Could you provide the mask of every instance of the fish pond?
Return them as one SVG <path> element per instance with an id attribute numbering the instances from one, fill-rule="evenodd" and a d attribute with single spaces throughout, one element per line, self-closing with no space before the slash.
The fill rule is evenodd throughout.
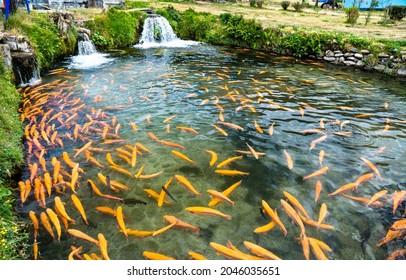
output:
<path id="1" fill-rule="evenodd" d="M 404 196 L 397 198 L 406 191 L 406 101 L 406 81 L 369 72 L 337 68 L 314 61 L 299 61 L 290 57 L 280 57 L 255 51 L 198 44 L 182 48 L 131 48 L 90 58 L 89 68 L 86 59 L 73 62 L 70 58 L 43 75 L 41 86 L 23 91 L 24 99 L 22 114 L 26 130 L 27 165 L 22 175 L 16 208 L 31 226 L 29 214 L 32 210 L 40 222 L 37 232 L 32 226 L 31 239 L 34 243 L 34 231 L 39 249 L 38 259 L 67 259 L 74 247 L 83 249 L 72 258 L 101 256 L 99 246 L 67 231 L 60 209 L 54 206 L 58 196 L 72 221 L 67 221 L 68 229 L 75 229 L 97 240 L 100 232 L 108 242 L 109 259 L 126 260 L 145 259 L 144 251 L 155 252 L 177 259 L 190 259 L 189 252 L 196 252 L 210 259 L 227 259 L 223 254 L 218 254 L 211 244 L 232 245 L 244 255 L 257 256 L 244 245 L 245 240 L 258 245 L 282 259 L 298 260 L 305 259 L 306 246 L 302 237 L 317 239 L 325 258 L 346 260 L 385 259 L 393 252 L 405 246 L 404 233 L 384 240 L 392 224 L 405 216 Z M 48 208 L 58 212 L 61 229 L 59 241 L 55 226 L 49 217 L 54 238 L 46 229 L 39 215 Z M 74 192 L 83 207 L 87 222 L 83 219 L 71 197 Z M 101 206 L 122 210 L 123 219 L 105 212 Z M 173 216 L 190 227 L 166 221 L 165 216 Z M 310 243 L 310 259 L 322 258 Z M 166 189 L 163 205 L 158 205 L 158 199 L 164 185 Z M 222 199 L 215 205 L 207 206 L 216 195 Z M 219 211 L 214 213 L 204 208 L 192 208 L 188 207 L 205 207 Z M 234 185 L 234 189 L 227 194 L 222 192 Z M 375 201 L 369 199 L 382 190 Z M 281 200 L 287 201 L 291 208 L 287 207 Z"/>

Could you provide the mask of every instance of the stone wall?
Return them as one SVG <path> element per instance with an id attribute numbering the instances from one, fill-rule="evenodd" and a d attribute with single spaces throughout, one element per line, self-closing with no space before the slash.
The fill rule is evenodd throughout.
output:
<path id="1" fill-rule="evenodd" d="M 324 52 L 323 56 L 317 58 L 323 61 L 339 65 L 344 65 L 350 67 L 354 67 L 363 69 L 376 71 L 384 73 L 391 75 L 400 76 L 406 77 L 406 50 L 400 51 L 398 56 L 390 55 L 384 52 L 377 54 L 373 54 L 368 50 L 359 50 L 355 48 L 348 52 L 343 52 L 339 50 L 328 50 Z"/>

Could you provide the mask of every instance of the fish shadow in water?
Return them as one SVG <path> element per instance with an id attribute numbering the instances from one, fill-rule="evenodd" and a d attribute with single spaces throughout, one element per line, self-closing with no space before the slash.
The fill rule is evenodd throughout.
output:
<path id="1" fill-rule="evenodd" d="M 177 169 L 181 172 L 187 174 L 195 174 L 197 175 L 202 173 L 202 171 L 199 167 L 191 166 L 185 166 L 187 165 L 183 166 Z"/>

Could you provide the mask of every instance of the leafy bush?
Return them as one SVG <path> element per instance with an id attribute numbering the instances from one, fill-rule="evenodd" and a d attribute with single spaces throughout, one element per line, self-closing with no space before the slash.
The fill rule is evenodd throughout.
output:
<path id="1" fill-rule="evenodd" d="M 256 5 L 256 0 L 249 0 L 249 3 L 251 7 L 255 7 Z"/>
<path id="2" fill-rule="evenodd" d="M 206 41 L 206 34 L 212 27 L 216 21 L 216 17 L 207 13 L 198 13 L 191 9 L 189 9 L 182 13 L 182 16 L 177 26 L 178 30 L 179 36 L 183 38 L 201 41 Z"/>
<path id="3" fill-rule="evenodd" d="M 402 20 L 405 16 L 406 18 L 406 6 L 394 5 L 393 6 L 389 6 L 387 7 L 388 11 L 388 16 L 389 14 L 390 19 L 397 20 Z"/>
<path id="4" fill-rule="evenodd" d="M 285 1 L 287 0 L 283 1 L 282 0 L 281 5 L 283 9 L 283 10 L 287 10 L 287 9 L 290 5 L 290 1 Z"/>
<path id="5" fill-rule="evenodd" d="M 351 8 L 346 8 L 345 11 L 347 17 L 347 21 L 345 21 L 353 26 L 355 25 L 359 17 L 360 13 L 360 11 L 358 7 L 349 7 Z"/>
<path id="6" fill-rule="evenodd" d="M 303 3 L 299 2 L 296 2 L 292 4 L 292 5 L 295 10 L 295 11 L 299 12 L 302 11 L 302 10 L 304 7 Z"/>
<path id="7" fill-rule="evenodd" d="M 256 3 L 256 4 L 258 8 L 262 8 L 264 3 L 264 0 L 257 0 Z"/>
<path id="8" fill-rule="evenodd" d="M 105 49 L 109 46 L 109 42 L 108 41 L 104 36 L 97 32 L 96 32 L 91 35 L 91 39 L 92 41 L 95 45 L 96 46 L 101 49 Z"/>
<path id="9" fill-rule="evenodd" d="M 146 15 L 144 13 L 136 11 L 129 12 L 123 11 L 113 7 L 108 10 L 107 14 L 102 14 L 95 17 L 93 21 L 86 21 L 86 27 L 91 30 L 93 34 L 97 33 L 96 37 L 91 39 L 96 39 L 95 44 L 100 47 L 109 48 L 125 47 L 135 43 L 138 41 L 139 30 L 142 22 Z"/>

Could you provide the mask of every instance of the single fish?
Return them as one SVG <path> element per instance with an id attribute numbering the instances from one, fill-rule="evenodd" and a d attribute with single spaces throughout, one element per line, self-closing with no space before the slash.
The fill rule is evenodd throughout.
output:
<path id="1" fill-rule="evenodd" d="M 57 232 L 58 240 L 59 241 L 60 241 L 61 235 L 61 226 L 57 215 L 51 208 L 47 208 L 46 211 Z"/>
<path id="2" fill-rule="evenodd" d="M 162 190 L 170 197 L 171 197 L 172 200 L 176 202 L 177 202 L 177 201 L 164 186 L 162 186 Z"/>
<path id="3" fill-rule="evenodd" d="M 186 187 L 189 191 L 198 196 L 202 196 L 201 195 L 193 186 L 184 176 L 180 175 L 175 175 L 175 177 L 178 183 L 180 183 Z"/>
<path id="4" fill-rule="evenodd" d="M 127 235 L 126 227 L 124 222 L 123 211 L 121 206 L 118 206 L 116 210 L 116 219 L 121 230 L 128 239 L 128 233 Z"/>
<path id="5" fill-rule="evenodd" d="M 191 259 L 196 260 L 207 260 L 207 258 L 201 254 L 191 251 L 189 251 L 188 254 Z"/>
<path id="6" fill-rule="evenodd" d="M 176 220 L 173 224 L 172 222 L 171 224 L 160 229 L 153 232 L 152 236 L 156 236 L 161 234 L 165 232 L 171 228 L 176 225 Z"/>
<path id="7" fill-rule="evenodd" d="M 67 229 L 68 233 L 73 236 L 84 240 L 95 244 L 95 245 L 99 246 L 99 241 L 86 234 L 79 230 L 73 229 Z"/>
<path id="8" fill-rule="evenodd" d="M 217 210 L 211 208 L 205 207 L 188 207 L 184 209 L 193 214 L 211 216 L 218 216 L 224 218 L 228 220 L 231 220 L 231 216 L 229 215 L 227 215 Z"/>
<path id="9" fill-rule="evenodd" d="M 195 165 L 196 163 L 196 162 L 192 160 L 188 157 L 182 153 L 181 153 L 177 151 L 173 150 L 171 151 L 173 155 L 187 162 L 191 163 Z"/>
<path id="10" fill-rule="evenodd" d="M 318 170 L 308 175 L 303 177 L 303 180 L 306 180 L 314 177 L 319 176 L 326 173 L 327 172 L 329 168 L 327 167 L 323 167 Z"/>
<path id="11" fill-rule="evenodd" d="M 320 180 L 317 180 L 315 187 L 315 198 L 314 202 L 315 204 L 318 200 L 321 192 L 323 188 L 322 184 Z"/>
<path id="12" fill-rule="evenodd" d="M 143 251 L 143 255 L 146 259 L 153 260 L 176 260 L 172 257 L 171 257 L 158 253 L 147 251 Z"/>
<path id="13" fill-rule="evenodd" d="M 72 194 L 71 197 L 73 203 L 76 208 L 80 214 L 82 218 L 86 225 L 89 225 L 83 206 L 81 202 L 78 197 L 74 194 Z"/>
<path id="14" fill-rule="evenodd" d="M 285 148 L 283 151 L 283 152 L 286 158 L 287 165 L 290 170 L 294 169 L 293 168 L 293 161 L 290 155 L 289 154 L 286 150 Z"/>
<path id="15" fill-rule="evenodd" d="M 97 236 L 98 240 L 99 240 L 99 244 L 100 252 L 103 257 L 104 260 L 108 260 L 110 259 L 108 254 L 107 251 L 107 241 L 103 234 L 101 233 L 100 232 Z"/>
<path id="16" fill-rule="evenodd" d="M 383 180 L 382 179 L 381 175 L 379 171 L 374 164 L 365 158 L 361 157 L 359 158 L 376 174 L 379 180 Z"/>
<path id="17" fill-rule="evenodd" d="M 318 227 L 319 226 L 326 216 L 328 212 L 327 210 L 327 206 L 326 203 L 322 203 L 321 208 L 320 206 L 319 217 L 317 223 Z"/>
<path id="18" fill-rule="evenodd" d="M 271 222 L 265 225 L 254 229 L 254 233 L 265 233 L 269 231 L 275 227 L 276 223 L 275 221 L 271 221 Z"/>
<path id="19" fill-rule="evenodd" d="M 223 161 L 217 165 L 217 168 L 221 168 L 227 165 L 236 160 L 242 159 L 244 157 L 242 156 L 235 156 L 237 157 L 232 157 L 227 159 Z"/>
<path id="20" fill-rule="evenodd" d="M 55 238 L 55 236 L 50 222 L 46 213 L 45 212 L 41 212 L 40 217 L 41 222 L 43 226 L 46 230 L 51 236 L 54 240 Z"/>
<path id="21" fill-rule="evenodd" d="M 230 176 L 245 175 L 249 175 L 249 172 L 245 172 L 237 170 L 230 170 L 222 169 L 219 169 L 215 170 L 215 173 L 226 176 Z"/>
<path id="22" fill-rule="evenodd" d="M 209 150 L 205 150 L 205 152 L 209 153 L 211 155 L 210 166 L 213 166 L 217 160 L 218 158 L 217 154 L 213 151 Z"/>

